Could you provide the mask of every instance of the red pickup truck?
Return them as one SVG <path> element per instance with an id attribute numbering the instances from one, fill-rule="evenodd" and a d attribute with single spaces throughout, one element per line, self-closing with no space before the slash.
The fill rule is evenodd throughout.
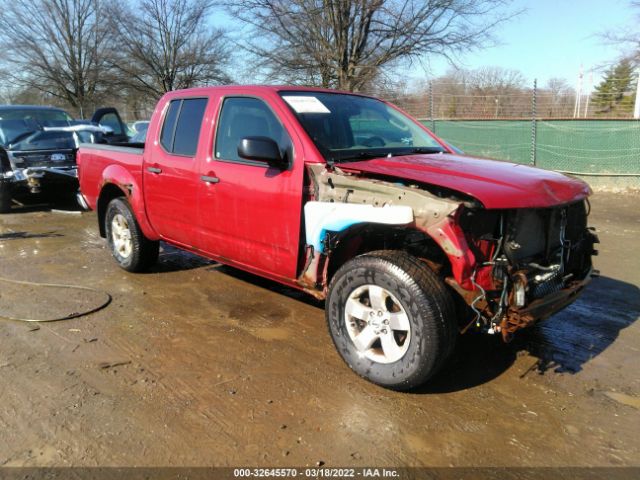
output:
<path id="1" fill-rule="evenodd" d="M 319 299 L 325 299 L 327 324 L 338 352 L 354 371 L 378 385 L 400 390 L 412 388 L 430 379 L 449 357 L 458 334 L 471 329 L 501 334 L 506 341 L 518 330 L 548 316 L 572 302 L 590 280 L 596 235 L 587 227 L 589 187 L 582 181 L 538 168 L 459 155 L 418 122 L 389 103 L 368 96 L 311 88 L 259 86 L 226 86 L 168 92 L 159 102 L 151 119 L 144 148 L 93 145 L 81 147 L 78 156 L 81 202 L 97 212 L 100 230 L 121 268 L 134 272 L 150 267 L 158 258 L 159 240 L 305 291 Z"/>

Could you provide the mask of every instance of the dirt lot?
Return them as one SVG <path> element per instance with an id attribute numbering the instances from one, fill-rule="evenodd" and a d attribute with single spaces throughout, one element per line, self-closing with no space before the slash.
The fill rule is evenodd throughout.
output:
<path id="1" fill-rule="evenodd" d="M 462 337 L 451 365 L 424 390 L 408 394 L 386 391 L 357 378 L 340 360 L 326 331 L 323 308 L 301 294 L 238 271 L 165 247 L 159 264 L 151 274 L 132 275 L 118 268 L 98 235 L 95 214 L 48 211 L 36 205 L 0 217 L 0 277 L 19 280 L 92 286 L 113 296 L 110 306 L 87 317 L 52 323 L 29 324 L 0 319 L 0 465 L 112 466 L 147 465 L 305 466 L 323 462 L 327 466 L 489 466 L 640 465 L 640 379 L 639 375 L 640 317 L 640 195 L 595 194 L 591 222 L 598 228 L 602 243 L 596 265 L 602 274 L 575 305 L 506 345 L 491 337 Z M 0 280 L 0 315 L 53 315 L 66 309 L 101 303 L 102 294 L 13 284 Z"/>

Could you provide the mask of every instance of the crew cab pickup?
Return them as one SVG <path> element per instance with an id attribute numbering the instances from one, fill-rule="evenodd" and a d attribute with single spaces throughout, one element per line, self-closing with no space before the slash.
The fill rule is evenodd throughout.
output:
<path id="1" fill-rule="evenodd" d="M 417 121 L 387 102 L 367 96 L 312 88 L 259 86 L 225 86 L 174 91 L 165 95 L 154 110 L 143 149 L 91 144 L 80 148 L 78 159 L 81 201 L 97 213 L 100 231 L 120 266 L 133 273 L 148 268 L 158 259 L 159 240 L 302 290 L 324 301 L 328 328 L 339 354 L 356 373 L 380 385 L 397 390 L 410 389 L 429 380 L 448 359 L 459 333 L 474 329 L 510 339 L 516 331 L 550 315 L 574 301 L 590 280 L 596 235 L 587 227 L 589 186 L 577 179 L 527 166 L 459 155 Z"/>

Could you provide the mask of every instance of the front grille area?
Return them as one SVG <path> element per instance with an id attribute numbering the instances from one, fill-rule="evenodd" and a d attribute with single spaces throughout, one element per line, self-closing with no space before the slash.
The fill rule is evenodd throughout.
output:
<path id="1" fill-rule="evenodd" d="M 469 209 L 461 212 L 460 223 L 476 259 L 476 264 L 471 278 L 476 292 L 474 297 L 466 297 L 476 326 L 490 333 L 501 332 L 503 339 L 508 342 L 516 331 L 552 314 L 573 301 L 586 283 L 591 272 L 591 257 L 597 253 L 593 247 L 598 241 L 597 236 L 587 227 L 588 205 L 587 200 L 552 208 L 495 210 Z"/>
<path id="2" fill-rule="evenodd" d="M 506 212 L 506 227 L 504 243 L 504 252 L 512 265 L 525 267 L 532 263 L 544 266 L 562 264 L 564 273 L 572 273 L 576 274 L 585 273 L 585 267 L 590 266 L 590 258 L 592 251 L 592 244 L 587 227 L 587 215 L 586 204 L 583 200 L 569 205 L 554 208 L 513 210 Z"/>
<path id="3" fill-rule="evenodd" d="M 49 167 L 53 168 L 60 167 L 71 167 L 75 166 L 75 151 L 58 151 L 15 152 L 12 152 L 12 154 L 15 166 L 19 168 L 40 167 Z"/>
<path id="4" fill-rule="evenodd" d="M 596 238 L 587 227 L 587 201 L 580 201 L 572 204 L 552 208 L 496 210 L 470 209 L 464 212 L 461 218 L 461 226 L 465 232 L 469 244 L 476 258 L 485 265 L 492 265 L 494 282 L 492 289 L 499 290 L 503 284 L 504 275 L 512 276 L 517 274 L 525 275 L 528 280 L 529 298 L 541 298 L 562 288 L 570 281 L 585 278 L 591 267 L 591 257 L 594 253 L 593 246 Z"/>

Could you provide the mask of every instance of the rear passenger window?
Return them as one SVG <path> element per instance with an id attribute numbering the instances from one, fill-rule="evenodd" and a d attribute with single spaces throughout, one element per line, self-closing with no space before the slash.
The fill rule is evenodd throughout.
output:
<path id="1" fill-rule="evenodd" d="M 170 104 L 167 112 L 160 139 L 162 146 L 170 153 L 185 156 L 194 156 L 196 152 L 203 119 L 207 103 L 207 98 L 198 98 L 196 99 L 173 100 Z"/>
<path id="2" fill-rule="evenodd" d="M 181 104 L 181 100 L 175 100 L 170 102 L 169 107 L 164 122 L 161 134 L 160 142 L 166 151 L 172 152 L 173 148 L 173 138 L 177 119 Z"/>
<path id="3" fill-rule="evenodd" d="M 236 161 L 264 166 L 264 163 L 241 159 L 238 155 L 237 150 L 240 142 L 244 137 L 259 136 L 267 137 L 276 141 L 284 154 L 290 154 L 291 146 L 290 138 L 281 123 L 272 111 L 262 100 L 248 97 L 230 97 L 224 100 L 218 124 L 214 152 L 217 159 Z"/>

